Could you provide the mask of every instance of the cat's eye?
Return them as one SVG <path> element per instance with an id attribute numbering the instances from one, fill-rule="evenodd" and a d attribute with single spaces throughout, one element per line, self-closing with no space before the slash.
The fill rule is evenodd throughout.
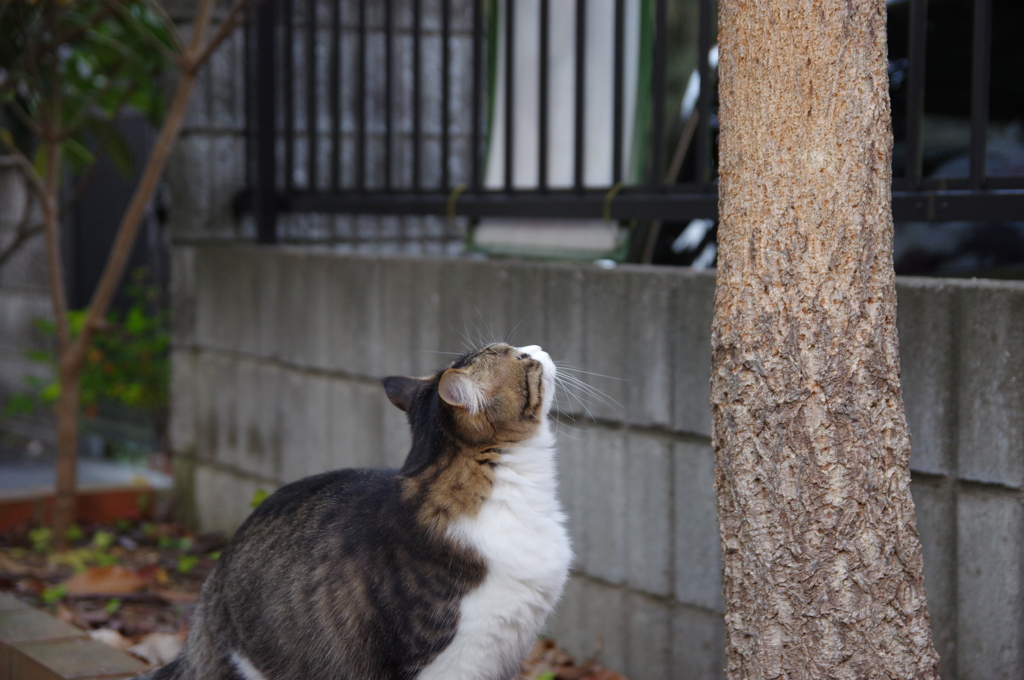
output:
<path id="1" fill-rule="evenodd" d="M 520 360 L 522 360 L 530 358 L 530 354 L 523 352 L 525 353 L 521 353 L 516 357 Z"/>

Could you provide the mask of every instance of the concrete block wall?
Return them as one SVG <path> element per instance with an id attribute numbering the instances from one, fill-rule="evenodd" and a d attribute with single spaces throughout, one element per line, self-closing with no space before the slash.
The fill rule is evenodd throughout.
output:
<path id="1" fill-rule="evenodd" d="M 35 319 L 53 319 L 48 285 L 45 243 L 42 233 L 38 233 L 19 248 L 0 268 L 0 415 L 5 410 L 13 394 L 29 391 L 24 380 L 28 374 L 44 379 L 50 379 L 47 369 L 26 357 L 27 350 L 47 350 L 53 341 L 37 329 Z M 16 231 L 28 211 L 28 217 L 36 222 L 40 220 L 38 205 L 30 205 L 31 195 L 20 172 L 10 158 L 0 156 L 0 249 L 12 242 Z M 33 414 L 16 417 L 0 416 L 0 430 L 24 437 L 32 437 L 50 444 L 54 443 L 53 422 L 49 409 L 41 408 Z"/>
<path id="2" fill-rule="evenodd" d="M 580 390 L 559 398 L 560 483 L 576 553 L 573 578 L 550 629 L 573 653 L 586 657 L 599 650 L 601 660 L 634 680 L 722 679 L 724 636 L 708 393 L 714 274 L 683 269 L 623 266 L 608 271 L 594 266 L 348 254 L 293 246 L 192 244 L 175 247 L 172 444 L 193 489 L 202 528 L 232 530 L 246 516 L 252 494 L 316 472 L 345 466 L 398 465 L 409 444 L 403 414 L 388 403 L 377 380 L 389 374 L 424 374 L 473 344 L 495 340 L 540 344 L 604 396 L 597 399 Z M 945 679 L 1016 680 L 1024 676 L 1024 511 L 1022 500 L 1024 396 L 1020 338 L 1024 337 L 1024 283 L 900 279 L 898 285 L 903 386 L 914 446 L 912 455 L 913 483 L 934 633 Z"/>

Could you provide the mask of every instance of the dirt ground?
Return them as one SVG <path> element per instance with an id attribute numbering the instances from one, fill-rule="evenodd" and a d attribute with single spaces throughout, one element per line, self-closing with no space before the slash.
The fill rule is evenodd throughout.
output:
<path id="1" fill-rule="evenodd" d="M 170 523 L 120 521 L 113 525 L 76 527 L 71 533 L 69 550 L 55 551 L 52 533 L 46 528 L 14 530 L 0 536 L 0 589 L 88 631 L 92 637 L 136 656 L 156 667 L 176 657 L 187 633 L 188 621 L 203 582 L 214 567 L 226 540 L 222 534 L 194 534 Z M 560 648 L 555 640 L 541 638 L 524 663 L 519 680 L 627 680 L 624 676 L 597 665 L 594 660 L 578 662 Z"/>

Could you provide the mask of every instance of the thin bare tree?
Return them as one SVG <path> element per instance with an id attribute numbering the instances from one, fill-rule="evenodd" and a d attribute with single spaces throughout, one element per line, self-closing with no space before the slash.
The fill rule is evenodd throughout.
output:
<path id="1" fill-rule="evenodd" d="M 35 139 L 36 151 L 32 161 L 8 129 L 0 130 L 0 140 L 18 163 L 40 203 L 46 244 L 49 286 L 56 331 L 59 396 L 54 406 L 57 424 L 57 462 L 53 528 L 55 541 L 62 542 L 75 517 L 75 510 L 80 378 L 92 338 L 104 325 L 104 319 L 124 272 L 140 225 L 178 135 L 201 67 L 244 18 L 244 11 L 256 4 L 254 0 L 235 0 L 214 28 L 215 0 L 197 0 L 189 38 L 185 41 L 159 0 L 93 0 L 89 2 L 64 3 L 11 0 L 0 11 L 8 44 L 19 48 L 0 87 L 4 105 Z M 128 38 L 143 41 L 177 70 L 177 79 L 155 141 L 119 227 L 81 328 L 74 332 L 70 325 L 63 276 L 59 197 L 64 161 L 90 154 L 77 138 L 96 109 L 112 120 L 121 107 L 130 104 L 135 89 L 129 81 L 139 47 L 130 43 Z M 68 88 L 67 78 L 75 78 L 81 69 L 68 69 L 67 59 L 74 58 L 77 41 L 96 38 L 104 51 L 85 66 L 113 70 L 103 79 L 90 78 L 87 99 L 74 107 L 64 106 L 66 97 L 81 95 L 81 88 Z"/>

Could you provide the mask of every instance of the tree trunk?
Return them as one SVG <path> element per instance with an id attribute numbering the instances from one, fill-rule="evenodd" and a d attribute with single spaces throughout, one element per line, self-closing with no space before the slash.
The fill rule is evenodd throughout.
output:
<path id="1" fill-rule="evenodd" d="M 54 536 L 57 547 L 66 547 L 65 533 L 75 521 L 77 457 L 79 426 L 79 400 L 80 370 L 69 370 L 62 366 L 59 371 L 60 394 L 54 406 L 57 428 L 56 488 L 53 511 L 53 522 Z"/>
<path id="2" fill-rule="evenodd" d="M 885 0 L 720 0 L 720 214 L 718 276 L 713 333 L 712 405 L 719 513 L 723 548 L 728 678 L 936 678 L 938 660 L 931 641 L 920 552 L 909 485 L 909 440 L 900 391 L 890 208 L 891 138 L 886 51 Z"/>

